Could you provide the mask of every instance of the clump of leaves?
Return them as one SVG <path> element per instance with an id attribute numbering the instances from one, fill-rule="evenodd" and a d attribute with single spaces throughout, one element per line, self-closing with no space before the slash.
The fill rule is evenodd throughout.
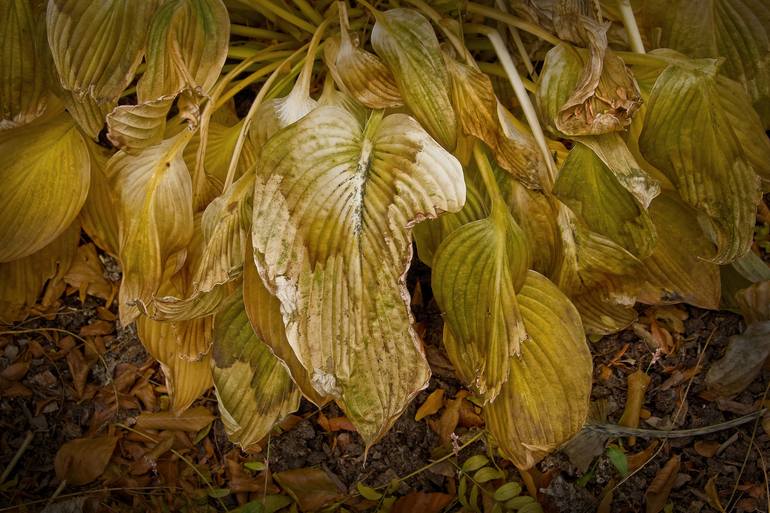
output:
<path id="1" fill-rule="evenodd" d="M 480 398 L 487 428 L 503 455 L 521 468 L 530 467 L 581 429 L 587 414 L 592 372 L 587 336 L 612 333 L 633 323 L 635 301 L 657 304 L 685 302 L 713 309 L 753 282 L 768 280 L 766 267 L 751 250 L 757 205 L 770 182 L 770 142 L 763 131 L 770 126 L 770 7 L 761 1 L 671 1 L 607 2 L 553 1 L 547 9 L 530 2 L 388 2 L 384 4 L 266 0 L 103 0 L 9 0 L 0 7 L 0 217 L 0 322 L 21 319 L 47 280 L 69 267 L 80 227 L 104 251 L 119 258 L 123 273 L 119 302 L 121 323 L 136 321 L 145 346 L 161 362 L 176 412 L 183 411 L 213 383 L 230 437 L 246 448 L 297 407 L 301 394 L 318 405 L 335 400 L 369 446 L 381 438 L 431 376 L 421 339 L 414 327 L 405 280 L 416 242 L 418 256 L 432 269 L 432 289 L 445 318 L 444 345 L 460 379 Z M 494 492 L 515 501 L 513 486 Z"/>

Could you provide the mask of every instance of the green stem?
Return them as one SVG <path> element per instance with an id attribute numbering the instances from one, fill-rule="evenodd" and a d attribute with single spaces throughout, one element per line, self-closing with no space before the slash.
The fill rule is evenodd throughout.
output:
<path id="1" fill-rule="evenodd" d="M 628 35 L 631 48 L 634 53 L 645 54 L 644 46 L 631 4 L 629 0 L 617 0 L 617 2 L 626 31 Z"/>
<path id="2" fill-rule="evenodd" d="M 492 209 L 491 216 L 495 218 L 508 210 L 507 204 L 496 180 L 495 175 L 485 151 L 480 141 L 476 141 L 473 148 L 473 156 L 485 187 L 492 203 Z"/>
<path id="3" fill-rule="evenodd" d="M 247 3 L 253 6 L 256 10 L 261 11 L 265 10 L 287 22 L 307 32 L 312 33 L 315 31 L 315 27 L 307 21 L 281 6 L 275 4 L 270 0 L 252 0 Z"/>
<path id="4" fill-rule="evenodd" d="M 256 39 L 264 39 L 282 41 L 293 41 L 293 38 L 287 34 L 280 32 L 265 29 L 257 28 L 236 24 L 230 24 L 230 30 L 231 34 Z"/>
<path id="5" fill-rule="evenodd" d="M 466 7 L 469 13 L 478 14 L 497 20 L 534 35 L 550 43 L 555 46 L 563 42 L 555 36 L 536 25 L 525 21 L 521 19 L 493 8 L 471 2 L 467 2 Z"/>
<path id="6" fill-rule="evenodd" d="M 323 17 L 305 0 L 293 0 L 293 3 L 297 6 L 304 16 L 317 25 L 323 22 Z"/>
<path id="7" fill-rule="evenodd" d="M 508 75 L 504 69 L 500 64 L 484 62 L 479 62 L 478 65 L 480 70 L 485 73 L 507 79 Z M 537 93 L 538 87 L 535 83 L 528 79 L 521 77 L 522 82 L 527 90 L 532 93 Z"/>
<path id="8" fill-rule="evenodd" d="M 536 79 L 537 76 L 534 70 L 534 67 L 530 59 L 519 33 L 517 29 L 511 25 L 507 25 L 510 34 L 519 55 L 530 77 Z M 496 5 L 500 11 L 509 14 L 508 9 L 504 0 L 496 0 Z"/>

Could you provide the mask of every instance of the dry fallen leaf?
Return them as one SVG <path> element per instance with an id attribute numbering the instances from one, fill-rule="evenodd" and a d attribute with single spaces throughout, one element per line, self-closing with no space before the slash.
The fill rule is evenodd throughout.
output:
<path id="1" fill-rule="evenodd" d="M 114 450 L 119 437 L 107 436 L 105 437 L 76 439 L 63 444 L 56 453 L 54 464 L 56 474 L 59 480 L 64 481 L 71 485 L 80 486 L 91 482 L 98 478 L 104 471 Z"/>
<path id="2" fill-rule="evenodd" d="M 174 430 L 190 432 L 198 432 L 213 421 L 214 417 L 209 410 L 204 407 L 200 406 L 187 410 L 179 415 L 175 415 L 173 412 L 167 411 L 155 413 L 142 413 L 137 417 L 136 428 L 142 430 Z"/>
<path id="3" fill-rule="evenodd" d="M 421 419 L 436 413 L 440 410 L 443 405 L 444 389 L 437 389 L 432 392 L 421 406 L 420 406 L 415 415 L 415 421 L 420 421 Z"/>
<path id="4" fill-rule="evenodd" d="M 674 455 L 669 460 L 664 467 L 660 469 L 649 486 L 645 494 L 646 500 L 646 513 L 658 513 L 663 510 L 668 500 L 668 498 L 676 480 L 681 463 L 681 459 L 678 455 Z"/>
<path id="5" fill-rule="evenodd" d="M 442 444 L 448 444 L 451 440 L 451 436 L 458 424 L 459 420 L 459 412 L 462 402 L 469 392 L 465 390 L 462 390 L 457 393 L 455 399 L 448 401 L 446 406 L 440 418 L 436 421 L 429 421 L 429 425 L 438 435 Z"/>
<path id="6" fill-rule="evenodd" d="M 720 501 L 718 491 L 716 487 L 716 480 L 718 476 L 714 474 L 707 482 L 705 486 L 705 491 L 708 498 L 709 505 L 716 510 L 724 513 L 725 510 Z"/>
<path id="7" fill-rule="evenodd" d="M 354 425 L 344 416 L 328 418 L 323 413 L 319 413 L 317 421 L 320 427 L 328 432 L 347 431 L 355 432 L 356 430 Z"/>
<path id="8" fill-rule="evenodd" d="M 765 361 L 770 355 L 770 320 L 751 324 L 742 334 L 731 336 L 723 358 L 713 363 L 706 375 L 705 382 L 708 389 L 721 397 L 728 397 L 739 393 L 749 386 L 759 374 Z"/>
<path id="9" fill-rule="evenodd" d="M 700 440 L 695 442 L 694 446 L 694 450 L 701 456 L 708 458 L 713 457 L 717 452 L 721 444 L 716 441 L 706 441 Z"/>
<path id="10" fill-rule="evenodd" d="M 411 513 L 415 512 L 426 513 L 437 513 L 443 510 L 452 500 L 454 496 L 443 493 L 433 493 L 413 492 L 398 499 L 393 506 L 391 513 Z"/>
<path id="11" fill-rule="evenodd" d="M 339 480 L 322 469 L 314 468 L 302 468 L 285 471 L 275 474 L 274 477 L 279 484 L 297 503 L 301 511 L 315 511 L 338 500 L 344 496 L 345 490 Z"/>

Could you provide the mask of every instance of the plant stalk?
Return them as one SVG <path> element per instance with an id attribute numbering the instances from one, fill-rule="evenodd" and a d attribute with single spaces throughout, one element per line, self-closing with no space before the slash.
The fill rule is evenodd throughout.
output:
<path id="1" fill-rule="evenodd" d="M 626 31 L 628 35 L 631 48 L 633 52 L 641 54 L 646 54 L 641 36 L 631 4 L 629 0 L 617 0 L 617 4 L 619 8 Z"/>
<path id="2" fill-rule="evenodd" d="M 560 39 L 543 29 L 537 25 L 525 21 L 507 13 L 499 11 L 499 10 L 472 2 L 468 2 L 466 5 L 468 12 L 485 16 L 502 22 L 534 35 L 556 46 L 562 43 Z"/>

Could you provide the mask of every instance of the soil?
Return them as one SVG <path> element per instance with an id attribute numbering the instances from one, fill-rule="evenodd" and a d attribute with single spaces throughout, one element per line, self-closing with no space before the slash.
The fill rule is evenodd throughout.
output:
<path id="1" fill-rule="evenodd" d="M 56 316 L 31 318 L 0 333 L 0 373 L 22 358 L 30 364 L 14 395 L 5 384 L 0 394 L 0 470 L 4 469 L 18 451 L 27 433 L 34 433 L 33 443 L 24 451 L 5 483 L 0 483 L 0 511 L 40 511 L 51 497 L 95 497 L 114 511 L 137 511 L 157 503 L 152 492 L 97 492 L 110 483 L 97 481 L 84 487 L 67 486 L 63 494 L 54 472 L 54 455 L 67 440 L 116 430 L 112 422 L 130 423 L 142 410 L 157 409 L 161 403 L 127 402 L 106 417 L 102 391 L 110 388 L 117 377 L 129 371 L 148 379 L 155 390 L 163 392 L 163 375 L 142 347 L 133 328 L 115 325 L 113 332 L 101 338 L 105 351 L 88 372 L 84 396 L 77 398 L 71 366 L 62 354 L 57 329 L 76 334 L 104 316 L 104 301 L 89 296 L 82 305 L 75 294 L 64 296 Z M 646 494 L 657 473 L 673 455 L 682 459 L 668 501 L 671 511 L 693 513 L 719 511 L 715 497 L 728 512 L 767 511 L 767 466 L 770 461 L 770 438 L 757 421 L 716 433 L 665 441 L 609 437 L 593 434 L 575 452 L 560 451 L 544 459 L 531 473 L 539 490 L 539 500 L 545 512 L 645 511 Z M 717 424 L 755 410 L 766 397 L 770 379 L 768 365 L 746 391 L 728 400 L 715 400 L 704 393 L 705 370 L 724 353 L 729 337 L 745 329 L 740 317 L 729 312 L 707 311 L 692 307 L 679 306 L 660 309 L 639 307 L 640 320 L 634 327 L 592 343 L 595 377 L 592 398 L 601 414 L 595 421 L 617 424 L 626 402 L 627 376 L 640 368 L 652 377 L 645 398 L 642 427 L 662 429 L 687 429 Z M 415 412 L 433 390 L 442 389 L 450 399 L 461 389 L 440 350 L 441 317 L 431 298 L 429 279 L 425 268 L 416 262 L 407 282 L 418 299 L 413 310 L 419 331 L 423 333 L 434 375 L 428 388 L 420 393 L 383 439 L 365 454 L 363 442 L 355 432 L 323 430 L 316 407 L 303 403 L 291 427 L 272 436 L 257 460 L 267 459 L 272 473 L 319 466 L 335 477 L 347 491 L 355 492 L 358 482 L 374 488 L 413 473 L 449 451 L 426 420 L 414 421 Z M 227 458 L 254 459 L 254 454 L 245 454 L 227 442 L 221 421 L 217 418 L 207 435 L 184 450 L 223 487 L 227 486 Z M 456 493 L 456 469 L 442 463 L 402 481 L 393 493 L 403 496 L 414 491 Z M 642 453 L 653 457 L 624 479 L 605 447 L 608 443 L 623 449 L 629 460 Z M 672 334 L 669 351 L 656 354 L 644 337 L 652 318 Z M 204 497 L 201 508 L 188 511 L 215 511 L 236 506 L 249 496 L 233 494 L 216 499 Z M 459 453 L 459 464 L 472 454 L 488 454 L 490 449 L 482 440 Z M 161 481 L 160 467 L 136 482 L 148 486 Z M 216 413 L 215 398 L 210 392 L 196 403 Z M 343 415 L 334 404 L 321 411 L 329 420 Z M 683 320 L 678 332 L 668 325 L 672 311 Z M 517 481 L 520 475 L 499 458 L 500 468 Z M 106 262 L 109 278 L 117 278 L 114 262 Z M 705 443 L 717 451 L 708 457 L 701 446 Z M 444 511 L 462 511 L 456 500 Z M 701 372 L 687 374 L 700 363 Z M 599 504 L 611 489 L 611 499 Z"/>

